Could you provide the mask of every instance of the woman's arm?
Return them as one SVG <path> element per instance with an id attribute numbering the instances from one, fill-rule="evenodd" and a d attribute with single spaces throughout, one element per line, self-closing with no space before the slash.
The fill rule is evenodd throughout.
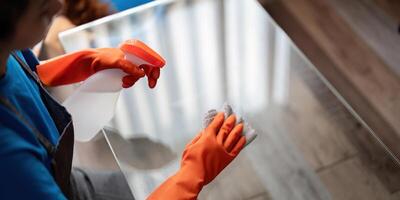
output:
<path id="1" fill-rule="evenodd" d="M 9 113 L 5 110 L 0 108 L 1 113 L 2 113 L 0 125 L 0 172 L 0 199 L 44 199 L 65 200 L 65 197 L 55 181 L 50 171 L 46 168 L 45 164 L 47 161 L 47 153 L 41 145 L 35 138 L 34 133 L 22 122 L 16 117 Z"/>

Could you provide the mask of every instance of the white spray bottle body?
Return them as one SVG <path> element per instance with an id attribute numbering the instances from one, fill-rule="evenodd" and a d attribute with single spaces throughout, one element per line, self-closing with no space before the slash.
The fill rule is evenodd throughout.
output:
<path id="1" fill-rule="evenodd" d="M 122 78 L 128 74 L 119 69 L 106 69 L 98 72 L 88 78 L 76 89 L 72 95 L 63 102 L 63 105 L 71 115 L 74 127 L 75 139 L 82 142 L 86 142 L 90 140 L 113 118 L 118 98 L 122 90 Z M 125 59 L 138 66 L 149 63 L 132 54 L 125 53 Z"/>

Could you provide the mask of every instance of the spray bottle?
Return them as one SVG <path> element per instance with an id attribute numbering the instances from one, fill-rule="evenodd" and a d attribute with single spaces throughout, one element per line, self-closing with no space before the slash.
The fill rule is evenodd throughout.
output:
<path id="1" fill-rule="evenodd" d="M 91 140 L 112 118 L 114 115 L 117 101 L 122 89 L 122 78 L 128 74 L 119 69 L 109 69 L 97 72 L 82 83 L 76 90 L 63 104 L 72 116 L 75 135 L 76 140 L 84 142 Z M 125 54 L 125 59 L 138 66 L 149 65 L 153 67 L 162 67 L 165 63 L 164 59 L 154 51 L 139 40 L 128 40 L 121 45 L 120 48 Z"/>

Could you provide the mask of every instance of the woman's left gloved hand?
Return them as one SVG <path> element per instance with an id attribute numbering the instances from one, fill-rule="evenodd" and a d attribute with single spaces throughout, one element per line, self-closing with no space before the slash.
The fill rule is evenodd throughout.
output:
<path id="1" fill-rule="evenodd" d="M 119 48 L 108 48 L 88 49 L 68 54 L 54 58 L 44 62 L 37 67 L 37 72 L 41 81 L 47 86 L 56 86 L 76 83 L 84 80 L 98 71 L 106 69 L 115 69 L 115 68 L 123 70 L 127 75 L 122 80 L 124 89 L 130 87 L 135 84 L 135 82 L 146 75 L 148 78 L 148 84 L 150 88 L 154 88 L 159 77 L 160 73 L 160 69 L 165 63 L 163 59 L 143 43 L 139 41 L 133 41 L 135 42 L 129 45 L 134 45 L 134 50 L 142 55 L 141 59 L 149 59 L 153 63 L 157 63 L 161 66 L 154 66 L 148 65 L 138 66 L 125 59 L 125 53 Z M 154 59 L 161 59 L 161 62 L 154 62 Z M 152 51 L 152 54 L 148 54 L 149 51 Z"/>
<path id="2" fill-rule="evenodd" d="M 242 136 L 243 126 L 242 122 L 236 125 L 236 116 L 232 115 L 225 119 L 224 117 L 224 113 L 217 113 L 211 123 L 196 136 L 186 147 L 183 153 L 181 164 L 181 166 L 177 173 L 170 177 L 153 192 L 148 198 L 148 200 L 161 200 L 165 199 L 184 200 L 195 200 L 204 186 L 211 182 L 220 172 L 236 158 L 246 143 L 246 138 Z"/>

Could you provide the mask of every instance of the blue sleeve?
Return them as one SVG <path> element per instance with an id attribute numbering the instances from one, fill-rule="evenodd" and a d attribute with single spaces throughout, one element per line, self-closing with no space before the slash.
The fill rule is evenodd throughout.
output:
<path id="1" fill-rule="evenodd" d="M 52 175 L 44 163 L 45 155 L 42 148 L 33 142 L 32 139 L 36 140 L 32 131 L 21 122 L 17 117 L 0 107 L 1 116 L 0 121 L 0 199 L 8 200 L 9 199 L 47 199 L 62 200 L 66 199 L 56 183 Z"/>

